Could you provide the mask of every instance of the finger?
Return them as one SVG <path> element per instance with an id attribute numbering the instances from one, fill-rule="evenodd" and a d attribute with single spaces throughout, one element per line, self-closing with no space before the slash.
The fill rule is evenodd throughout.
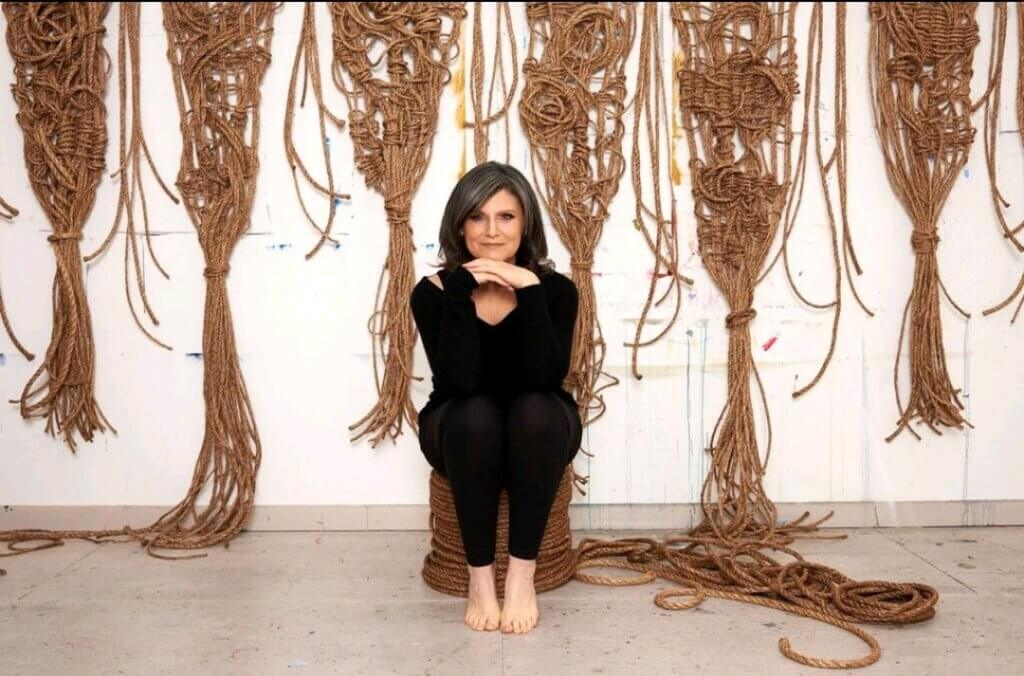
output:
<path id="1" fill-rule="evenodd" d="M 488 270 L 485 274 L 492 276 L 495 280 L 498 283 L 509 288 L 512 288 L 512 283 L 510 279 L 509 279 L 499 271 L 494 271 Z"/>
<path id="2" fill-rule="evenodd" d="M 495 283 L 506 288 L 511 288 L 511 285 L 505 280 L 499 276 L 488 272 L 478 272 L 474 274 L 480 283 L 489 282 Z"/>

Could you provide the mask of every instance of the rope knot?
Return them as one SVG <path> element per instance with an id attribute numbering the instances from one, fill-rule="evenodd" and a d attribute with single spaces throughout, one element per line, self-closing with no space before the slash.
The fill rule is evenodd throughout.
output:
<path id="1" fill-rule="evenodd" d="M 928 232 L 918 230 L 914 230 L 911 237 L 911 241 L 912 247 L 916 254 L 923 254 L 932 253 L 936 250 L 936 246 L 940 239 L 934 231 Z"/>
<path id="2" fill-rule="evenodd" d="M 730 330 L 739 328 L 749 323 L 757 314 L 753 308 L 748 308 L 735 312 L 729 313 L 726 318 L 726 327 Z"/>
<path id="3" fill-rule="evenodd" d="M 570 265 L 571 269 L 579 270 L 585 272 L 591 270 L 593 265 L 593 258 L 587 258 L 585 259 L 575 259 L 571 260 Z"/>
<path id="4" fill-rule="evenodd" d="M 222 266 L 207 266 L 204 270 L 204 277 L 210 279 L 220 277 L 225 277 L 228 273 L 230 269 L 230 266 L 226 264 Z"/>
<path id="5" fill-rule="evenodd" d="M 48 235 L 47 241 L 54 244 L 59 242 L 80 241 L 84 238 L 82 232 L 58 232 Z"/>

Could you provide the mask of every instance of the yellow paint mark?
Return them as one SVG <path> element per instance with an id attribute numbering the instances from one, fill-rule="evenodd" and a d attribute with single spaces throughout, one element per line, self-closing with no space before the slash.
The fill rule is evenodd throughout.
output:
<path id="1" fill-rule="evenodd" d="M 466 93 L 465 88 L 466 56 L 465 31 L 460 37 L 460 50 L 459 65 L 452 78 L 452 86 L 457 100 L 456 113 L 456 128 L 461 131 L 462 141 L 462 149 L 458 177 L 461 178 L 467 171 L 466 115 Z"/>
<path id="2" fill-rule="evenodd" d="M 670 162 L 671 180 L 673 185 L 680 186 L 682 183 L 682 172 L 679 167 L 675 150 L 675 144 L 673 141 L 670 145 Z"/>
<path id="3" fill-rule="evenodd" d="M 683 172 L 679 166 L 676 148 L 677 142 L 683 138 L 683 130 L 680 124 L 681 111 L 680 104 L 680 93 L 678 83 L 678 74 L 683 66 L 683 56 L 681 50 L 675 49 L 673 59 L 673 70 L 671 76 L 672 108 L 670 117 L 671 121 L 671 137 L 669 145 L 670 163 L 670 174 L 673 185 L 680 186 L 683 180 Z"/>

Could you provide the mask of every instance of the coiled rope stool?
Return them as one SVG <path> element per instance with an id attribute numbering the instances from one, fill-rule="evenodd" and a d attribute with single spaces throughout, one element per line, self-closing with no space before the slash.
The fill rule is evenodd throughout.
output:
<path id="1" fill-rule="evenodd" d="M 430 526 L 432 533 L 431 550 L 425 558 L 422 573 L 424 581 L 432 588 L 440 592 L 465 597 L 468 593 L 468 574 L 465 552 L 448 480 L 433 470 L 430 477 Z M 535 575 L 536 592 L 543 592 L 563 585 L 574 576 L 574 562 L 568 512 L 573 483 L 573 472 L 571 464 L 564 474 L 554 501 L 539 550 Z M 496 581 L 499 598 L 503 596 L 504 583 L 508 562 L 508 541 L 509 525 L 507 492 L 503 489 L 500 495 L 497 529 L 496 554 Z"/>

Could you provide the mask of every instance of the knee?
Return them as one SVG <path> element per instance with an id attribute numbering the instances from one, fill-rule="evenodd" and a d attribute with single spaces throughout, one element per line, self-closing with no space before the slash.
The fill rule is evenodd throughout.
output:
<path id="1" fill-rule="evenodd" d="M 558 395 L 545 392 L 527 392 L 516 396 L 510 404 L 507 422 L 510 438 L 533 442 L 551 442 L 566 436 L 569 430 L 562 405 L 554 398 Z"/>
<path id="2" fill-rule="evenodd" d="M 446 445 L 453 441 L 460 445 L 465 445 L 478 451 L 501 444 L 504 424 L 501 408 L 493 398 L 485 395 L 478 394 L 458 398 L 452 401 L 445 420 L 445 435 Z"/>

